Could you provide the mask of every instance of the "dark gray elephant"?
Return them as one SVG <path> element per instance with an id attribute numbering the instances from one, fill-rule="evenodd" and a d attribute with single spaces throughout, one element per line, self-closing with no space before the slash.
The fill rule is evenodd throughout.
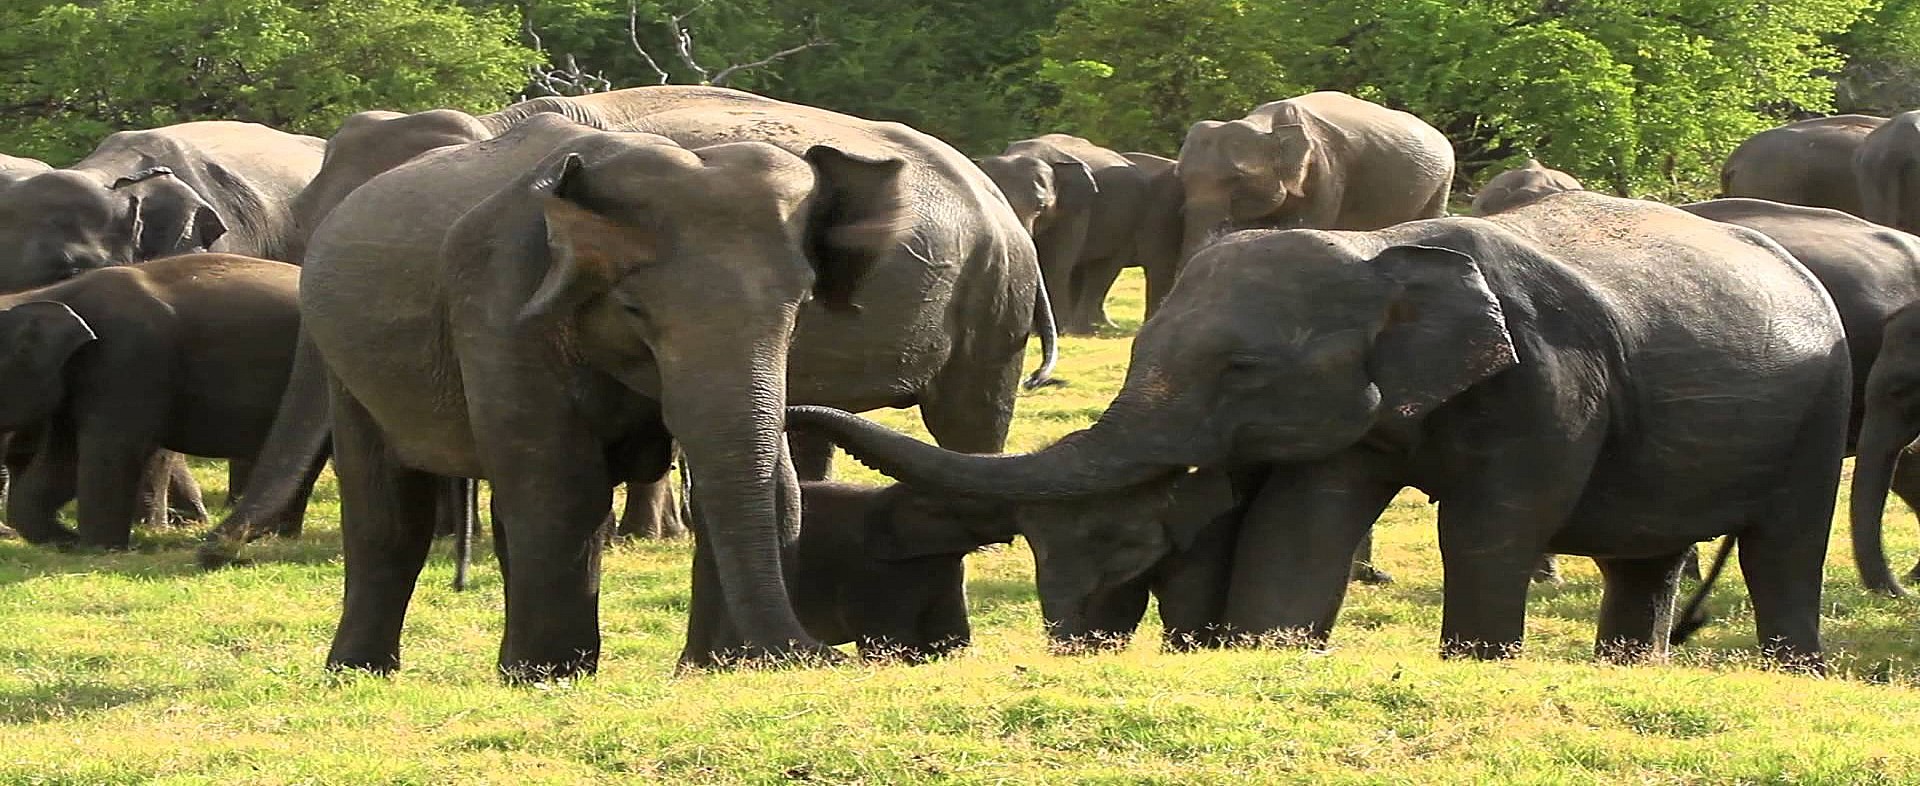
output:
<path id="1" fill-rule="evenodd" d="M 975 161 L 999 187 L 1033 236 L 1060 331 L 1072 334 L 1091 334 L 1099 327 L 1112 327 L 1104 311 L 1104 298 L 1121 269 L 1130 266 L 1147 266 L 1151 302 L 1154 291 L 1162 296 L 1172 280 L 1171 260 L 1143 258 L 1138 249 L 1139 231 L 1152 222 L 1148 215 L 1157 178 L 1171 178 L 1171 166 L 1159 167 L 1149 160 L 1144 168 L 1133 159 L 1076 136 L 1056 133 L 1010 143 L 1002 153 Z"/>
<path id="2" fill-rule="evenodd" d="M 1238 121 L 1202 121 L 1190 127 L 1177 159 L 1184 190 L 1183 258 L 1189 258 L 1211 237 L 1226 230 L 1251 228 L 1303 228 L 1372 230 L 1411 220 L 1444 216 L 1454 170 L 1454 151 L 1443 134 L 1417 117 L 1338 92 L 1323 91 L 1265 104 Z"/>
<path id="3" fill-rule="evenodd" d="M 1920 231 L 1920 110 L 1901 113 L 1889 119 L 1866 135 L 1853 156 L 1853 173 L 1858 183 L 1859 209 L 1853 212 L 1869 220 L 1909 232 Z"/>
<path id="4" fill-rule="evenodd" d="M 1520 206 L 1552 193 L 1570 190 L 1580 190 L 1584 187 L 1576 178 L 1562 171 L 1546 167 L 1538 160 L 1530 159 L 1522 167 L 1501 172 L 1490 178 L 1473 200 L 1472 211 L 1474 215 L 1485 216 Z"/>
<path id="5" fill-rule="evenodd" d="M 0 413 L 0 429 L 34 428 L 39 438 L 30 463 L 14 485 L 9 502 L 9 523 L 30 542 L 128 548 L 131 528 L 140 509 L 141 483 L 158 449 L 218 458 L 251 459 L 268 431 L 286 382 L 298 324 L 298 268 L 281 263 L 221 254 L 191 254 L 130 266 L 92 270 L 49 286 L 0 297 L 0 339 L 12 354 L 0 367 L 8 394 Z M 78 494 L 78 535 L 57 523 L 58 509 Z"/>
<path id="6" fill-rule="evenodd" d="M 1440 548 L 1446 571 L 1441 649 L 1448 655 L 1507 657 L 1522 641 L 1528 579 L 1541 552 L 1596 557 L 1605 578 L 1597 647 L 1604 656 L 1631 660 L 1665 650 L 1683 557 L 1694 542 L 1734 534 L 1763 646 L 1775 659 L 1818 666 L 1821 575 L 1845 436 L 1850 373 L 1842 323 L 1821 286 L 1782 249 L 1758 233 L 1660 205 L 1584 192 L 1559 193 L 1495 217 L 1414 222 L 1375 232 L 1236 232 L 1193 258 L 1160 316 L 1141 329 L 1123 390 L 1094 427 L 1035 455 L 982 457 L 941 451 L 851 416 L 811 409 L 789 417 L 824 429 L 861 461 L 918 488 L 1013 498 L 1072 499 L 1148 482 L 1185 467 L 1221 465 L 1269 471 L 1240 525 L 1224 622 L 1237 632 L 1329 635 L 1343 598 L 1349 555 L 1399 488 L 1415 485 L 1439 500 Z M 1079 534 L 1033 529 L 1042 600 L 1072 606 L 1156 552 L 1127 545 L 1157 538 L 1130 527 Z"/>
<path id="7" fill-rule="evenodd" d="M 61 280 L 85 269 L 140 262 L 177 253 L 211 250 L 288 261 L 293 224 L 288 204 L 319 168 L 324 141 L 248 123 L 209 121 L 112 134 L 76 165 L 0 182 L 0 248 L 9 249 L 9 258 L 0 261 L 0 291 L 16 291 Z"/>
<path id="8" fill-rule="evenodd" d="M 1016 533 L 1000 505 L 930 497 L 898 484 L 881 487 L 814 481 L 800 482 L 802 518 L 791 585 L 795 612 L 806 630 L 825 645 L 856 643 L 863 657 L 923 660 L 969 646 L 971 636 L 965 590 L 964 557 L 984 545 L 1009 542 Z"/>
<path id="9" fill-rule="evenodd" d="M 1910 595 L 1889 569 L 1882 539 L 1884 509 L 1889 490 L 1896 492 L 1913 508 L 1920 461 L 1913 456 L 1915 440 L 1920 438 L 1920 309 L 1910 302 L 1896 311 L 1885 323 L 1881 334 L 1881 348 L 1868 377 L 1858 452 L 1851 486 L 1850 515 L 1855 562 L 1867 588 L 1899 598 Z M 1920 565 L 1907 575 L 1907 582 L 1920 581 Z"/>
<path id="10" fill-rule="evenodd" d="M 797 487 L 779 429 L 787 399 L 859 407 L 919 405 L 931 432 L 962 450 L 995 451 L 1003 444 L 1039 286 L 1031 242 L 986 177 L 952 149 L 913 130 L 718 88 L 662 86 L 586 96 L 569 105 L 587 119 L 666 135 L 607 133 L 540 112 L 489 142 L 441 148 L 367 182 L 334 208 L 310 241 L 302 289 L 303 322 L 331 380 L 335 464 L 342 488 L 349 593 L 329 663 L 384 671 L 397 665 L 399 627 L 426 544 L 417 514 L 429 475 L 485 478 L 492 484 L 496 545 L 507 576 L 508 622 L 499 665 L 509 677 L 579 673 L 598 663 L 597 537 L 611 481 L 664 475 L 670 434 L 680 435 L 701 517 L 686 664 L 707 664 L 720 655 L 826 651 L 798 625 L 783 581 L 781 550 L 797 523 Z"/>
<path id="11" fill-rule="evenodd" d="M 1737 147 L 1729 156 L 1721 171 L 1721 197 L 1744 197 L 1839 210 L 1864 217 L 1853 157 L 1867 136 L 1887 119 L 1870 115 L 1847 114 L 1794 122 L 1758 133 Z"/>

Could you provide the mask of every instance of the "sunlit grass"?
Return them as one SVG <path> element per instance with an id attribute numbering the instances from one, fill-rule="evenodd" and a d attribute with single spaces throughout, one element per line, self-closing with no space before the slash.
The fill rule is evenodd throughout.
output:
<path id="1" fill-rule="evenodd" d="M 328 676 L 321 668 L 341 592 L 335 498 L 329 482 L 314 505 L 305 541 L 256 544 L 253 567 L 204 574 L 193 566 L 191 532 L 144 532 L 134 554 L 70 555 L 0 542 L 0 783 L 555 783 L 661 781 L 673 783 L 904 782 L 1873 783 L 1920 782 L 1920 605 L 1860 593 L 1838 529 L 1831 549 L 1825 633 L 1840 676 L 1821 680 L 1758 669 L 1738 565 L 1714 596 L 1715 623 L 1671 665 L 1625 668 L 1595 664 L 1590 653 L 1599 581 L 1589 562 L 1569 558 L 1565 586 L 1535 589 L 1523 657 L 1496 665 L 1438 660 L 1439 576 L 1431 509 L 1419 493 L 1405 493 L 1380 524 L 1378 557 L 1400 582 L 1353 589 L 1330 652 L 1272 651 L 1161 655 L 1150 626 L 1128 652 L 1075 659 L 1046 655 L 1027 551 L 1018 545 L 982 553 L 969 563 L 976 646 L 971 653 L 931 665 L 671 676 L 685 621 L 687 544 L 623 544 L 608 557 L 602 593 L 606 651 L 600 676 L 569 685 L 500 687 L 491 670 L 502 619 L 498 571 L 483 561 L 472 592 L 452 593 L 445 543 L 427 570 L 409 616 L 402 673 L 391 679 Z M 1129 274 L 1113 302 L 1123 329 L 1105 337 L 1065 340 L 1060 374 L 1072 384 L 1023 395 L 1011 450 L 1034 448 L 1093 419 L 1119 385 L 1139 311 L 1139 278 Z M 1902 509 L 1888 523 L 1900 567 L 1920 551 L 1914 519 Z M 925 437 L 913 411 L 885 411 L 876 418 Z M 215 500 L 225 474 L 209 463 L 199 473 Z M 842 459 L 842 477 L 878 482 L 875 475 Z"/>

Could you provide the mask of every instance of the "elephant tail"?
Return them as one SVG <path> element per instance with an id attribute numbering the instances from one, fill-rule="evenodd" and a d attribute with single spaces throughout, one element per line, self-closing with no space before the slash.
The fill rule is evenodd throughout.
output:
<path id="1" fill-rule="evenodd" d="M 310 493 L 331 452 L 330 405 L 324 362 L 303 329 L 299 336 L 292 368 L 275 420 L 259 450 L 243 494 L 228 516 L 206 536 L 197 553 L 202 568 L 214 569 L 238 562 L 239 549 L 246 543 L 273 530 L 289 536 L 299 533 Z"/>
<path id="2" fill-rule="evenodd" d="M 1030 390 L 1051 385 L 1065 385 L 1065 381 L 1051 377 L 1057 361 L 1057 326 L 1044 278 L 1037 275 L 1033 322 L 1039 334 L 1042 352 L 1041 366 L 1034 370 L 1022 384 L 1022 388 Z"/>
<path id="3" fill-rule="evenodd" d="M 1736 544 L 1737 536 L 1729 535 L 1723 541 L 1709 569 L 1673 624 L 1668 642 L 1675 645 L 1682 644 L 1708 623 L 1709 618 L 1704 608 L 1704 603 L 1725 566 Z"/>

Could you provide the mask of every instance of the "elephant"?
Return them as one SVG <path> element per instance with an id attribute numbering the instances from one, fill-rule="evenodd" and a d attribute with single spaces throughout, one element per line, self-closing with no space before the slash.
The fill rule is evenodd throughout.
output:
<path id="1" fill-rule="evenodd" d="M 144 477 L 158 449 L 219 458 L 248 459 L 257 451 L 271 424 L 286 382 L 298 327 L 298 268 L 283 263 L 224 254 L 187 254 L 142 264 L 93 269 L 52 285 L 0 297 L 0 338 L 12 353 L 0 367 L 10 393 L 0 411 L 0 428 L 15 430 L 42 425 L 33 458 L 14 485 L 9 505 L 9 523 L 29 542 L 127 549 Z M 57 521 L 59 507 L 78 493 L 77 534 Z M 163 453 L 157 471 L 164 474 L 169 463 Z"/>
<path id="2" fill-rule="evenodd" d="M 1858 184 L 1859 208 L 1855 213 L 1868 220 L 1908 232 L 1920 232 L 1920 110 L 1899 113 L 1873 129 L 1860 143 L 1852 159 L 1853 173 Z"/>
<path id="3" fill-rule="evenodd" d="M 1576 178 L 1562 171 L 1546 167 L 1536 159 L 1529 159 L 1523 167 L 1502 172 L 1493 176 L 1473 199 L 1472 210 L 1474 215 L 1485 216 L 1525 204 L 1551 193 L 1570 190 L 1580 190 L 1584 188 Z"/>
<path id="4" fill-rule="evenodd" d="M 696 543 L 693 608 L 683 664 L 830 652 L 798 624 L 784 582 L 782 552 L 798 523 L 797 479 L 781 433 L 787 400 L 865 407 L 918 405 L 935 438 L 960 450 L 994 452 L 1004 444 L 1026 341 L 1040 312 L 1034 246 L 990 181 L 957 152 L 920 132 L 721 88 L 659 85 L 574 98 L 573 115 L 535 112 L 498 138 L 433 150 L 366 182 L 331 211 L 309 241 L 301 290 L 303 326 L 327 383 L 319 392 L 292 380 L 288 401 L 323 402 L 331 416 L 297 412 L 288 422 L 331 424 L 335 468 L 341 484 L 348 595 L 327 663 L 385 673 L 397 667 L 400 623 L 427 544 L 417 516 L 430 475 L 487 479 L 493 486 L 494 545 L 507 579 L 507 627 L 497 666 L 508 680 L 587 673 L 598 667 L 597 538 L 612 481 L 663 477 L 672 436 L 679 437 L 704 525 Z"/>
<path id="5" fill-rule="evenodd" d="M 1886 122 L 1885 118 L 1870 115 L 1848 114 L 1798 121 L 1760 132 L 1742 143 L 1729 156 L 1721 171 L 1721 196 L 1757 198 L 1778 202 L 1834 209 L 1865 217 L 1853 157 L 1870 132 Z"/>
<path id="6" fill-rule="evenodd" d="M 1443 565 L 1442 654 L 1453 657 L 1506 658 L 1521 645 L 1530 574 L 1541 552 L 1594 556 L 1605 579 L 1596 649 L 1602 657 L 1628 662 L 1665 653 L 1683 556 L 1694 542 L 1731 534 L 1737 544 L 1762 647 L 1780 662 L 1821 670 L 1819 623 L 1822 568 L 1844 444 L 1851 373 L 1842 322 L 1825 290 L 1794 258 L 1760 233 L 1654 203 L 1573 190 L 1501 214 L 1412 222 L 1373 232 L 1247 231 L 1227 236 L 1191 260 L 1163 309 L 1137 336 L 1123 389 L 1092 427 L 1035 454 L 973 457 L 941 450 L 850 415 L 820 408 L 789 413 L 789 420 L 822 429 L 859 461 L 918 489 L 1016 499 L 1071 499 L 1153 481 L 1192 466 L 1268 471 L 1239 526 L 1223 623 L 1238 635 L 1297 633 L 1324 642 L 1342 605 L 1349 555 L 1399 489 L 1410 484 L 1437 499 Z M 1042 603 L 1071 607 L 1154 556 L 1165 536 L 1124 524 L 1088 532 L 1023 531 L 1034 547 Z"/>
<path id="7" fill-rule="evenodd" d="M 37 159 L 0 154 L 0 187 L 10 185 L 13 181 L 36 174 L 51 171 L 51 166 Z"/>
<path id="8" fill-rule="evenodd" d="M 1412 220 L 1444 216 L 1455 165 L 1454 150 L 1443 134 L 1417 117 L 1339 92 L 1323 91 L 1265 104 L 1238 121 L 1200 121 L 1189 128 L 1177 159 L 1184 195 L 1182 259 L 1189 259 L 1214 236 L 1226 230 L 1256 228 L 1377 229 Z"/>
<path id="9" fill-rule="evenodd" d="M 1881 330 L 1881 349 L 1868 377 L 1858 453 L 1851 486 L 1850 519 L 1855 562 L 1864 584 L 1871 590 L 1898 598 L 1911 594 L 1893 575 L 1887 563 L 1882 537 L 1884 509 L 1889 491 L 1897 492 L 1912 508 L 1915 495 L 1914 479 L 1920 472 L 1913 457 L 1913 442 L 1920 437 L 1920 404 L 1916 404 L 1916 391 L 1920 391 L 1920 309 L 1912 301 L 1893 312 Z M 1905 577 L 1908 582 L 1920 581 L 1920 564 Z"/>
<path id="10" fill-rule="evenodd" d="M 189 251 L 217 251 L 287 261 L 292 222 L 287 204 L 319 168 L 324 142 L 316 138 L 289 134 L 256 124 L 225 121 L 206 121 L 112 134 L 76 165 L 0 182 L 0 248 L 12 250 L 12 257 L 0 262 L 0 291 L 19 291 L 61 280 L 87 269 L 140 262 Z"/>
<path id="11" fill-rule="evenodd" d="M 1105 295 L 1122 268 L 1136 264 L 1147 268 L 1150 304 L 1172 284 L 1171 259 L 1142 257 L 1138 245 L 1138 232 L 1153 223 L 1148 214 L 1157 179 L 1172 178 L 1171 160 L 1164 168 L 1149 160 L 1144 167 L 1132 159 L 1076 136 L 1056 133 L 1010 143 L 1001 154 L 976 160 L 976 164 L 996 183 L 1033 237 L 1061 333 L 1091 335 L 1098 327 L 1112 327 L 1104 311 Z"/>
<path id="12" fill-rule="evenodd" d="M 904 485 L 864 486 L 826 481 L 801 481 L 801 526 L 797 541 L 792 592 L 795 611 L 804 628 L 824 645 L 856 643 L 862 656 L 873 659 L 901 658 L 918 662 L 969 646 L 971 635 L 966 601 L 963 557 L 984 545 L 1010 542 L 1015 533 L 997 506 L 919 494 Z"/>

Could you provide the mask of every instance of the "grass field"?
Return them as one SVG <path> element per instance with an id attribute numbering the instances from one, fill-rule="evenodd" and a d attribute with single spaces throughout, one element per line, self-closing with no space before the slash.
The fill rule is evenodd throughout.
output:
<path id="1" fill-rule="evenodd" d="M 1436 655 L 1440 583 L 1430 505 L 1409 491 L 1381 521 L 1378 555 L 1399 583 L 1353 591 L 1329 652 L 1261 651 L 1160 655 L 1149 628 L 1128 652 L 1072 659 L 1046 655 L 1027 552 L 1017 544 L 972 558 L 970 592 L 977 639 L 973 652 L 932 665 L 672 675 L 687 605 L 687 544 L 624 544 L 607 559 L 602 600 L 607 649 L 597 678 L 521 689 L 499 686 L 491 666 L 502 622 L 499 577 L 489 562 L 477 568 L 477 590 L 453 594 L 445 543 L 428 569 L 408 620 L 403 671 L 392 679 L 329 675 L 320 667 L 339 605 L 340 579 L 334 488 L 326 485 L 312 513 L 307 540 L 254 546 L 255 566 L 206 574 L 193 567 L 192 532 L 144 533 L 134 554 L 70 556 L 0 541 L 0 784 L 206 783 L 1004 783 L 1920 783 L 1920 603 L 1871 597 L 1859 591 L 1838 530 L 1829 559 L 1826 641 L 1840 673 L 1820 680 L 1755 667 L 1752 625 L 1736 570 L 1715 596 L 1716 623 L 1669 665 L 1625 668 L 1596 664 L 1589 655 L 1599 583 L 1589 562 L 1569 558 L 1566 585 L 1534 590 L 1523 657 L 1497 664 L 1441 662 Z M 1139 278 L 1129 275 L 1114 301 L 1125 330 L 1112 336 L 1064 342 L 1060 375 L 1073 382 L 1024 397 L 1012 449 L 1034 448 L 1093 419 L 1119 384 L 1140 305 Z M 1900 510 L 1889 526 L 1902 568 L 1920 548 L 1913 517 Z M 911 412 L 884 412 L 881 420 L 920 432 Z M 224 483 L 211 464 L 201 476 L 210 491 Z M 878 481 L 847 461 L 842 475 Z"/>

